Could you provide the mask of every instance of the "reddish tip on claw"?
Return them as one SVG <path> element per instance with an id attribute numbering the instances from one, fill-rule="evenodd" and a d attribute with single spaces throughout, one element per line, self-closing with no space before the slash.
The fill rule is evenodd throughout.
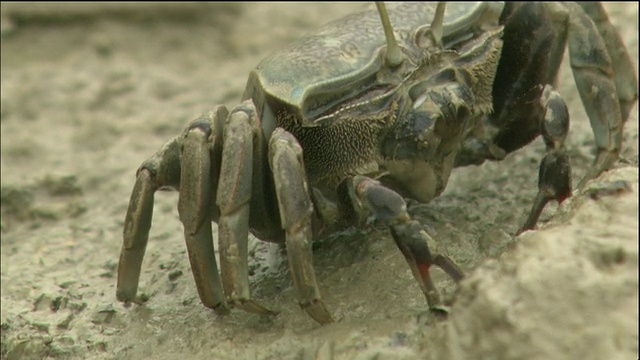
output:
<path id="1" fill-rule="evenodd" d="M 424 280 L 428 278 L 429 278 L 429 271 L 431 264 L 425 263 L 419 263 L 418 262 L 417 267 L 422 279 Z"/>

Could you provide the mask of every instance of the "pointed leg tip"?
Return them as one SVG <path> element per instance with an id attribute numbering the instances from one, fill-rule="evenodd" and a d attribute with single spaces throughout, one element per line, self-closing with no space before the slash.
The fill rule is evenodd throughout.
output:
<path id="1" fill-rule="evenodd" d="M 231 313 L 230 308 L 227 304 L 223 302 L 216 305 L 212 308 L 217 315 L 227 315 Z"/>
<path id="2" fill-rule="evenodd" d="M 234 303 L 235 306 L 245 311 L 256 314 L 263 315 L 275 315 L 279 314 L 279 312 L 268 308 L 264 306 L 253 300 L 241 300 Z"/>
<path id="3" fill-rule="evenodd" d="M 132 299 L 133 299 L 127 291 L 121 290 L 117 290 L 116 293 L 116 299 L 121 302 L 126 303 L 127 303 Z"/>
<path id="4" fill-rule="evenodd" d="M 515 234 L 516 237 L 519 236 L 525 232 L 535 229 L 532 227 L 524 226 L 517 230 L 517 232 Z"/>
<path id="5" fill-rule="evenodd" d="M 307 304 L 300 304 L 301 307 L 317 322 L 322 325 L 326 325 L 335 322 L 331 314 L 327 309 L 324 303 L 320 300 L 316 300 L 311 303 Z"/>
<path id="6" fill-rule="evenodd" d="M 451 307 L 440 304 L 436 305 L 434 305 L 429 307 L 429 310 L 433 313 L 438 315 L 447 316 L 450 312 L 450 308 Z"/>

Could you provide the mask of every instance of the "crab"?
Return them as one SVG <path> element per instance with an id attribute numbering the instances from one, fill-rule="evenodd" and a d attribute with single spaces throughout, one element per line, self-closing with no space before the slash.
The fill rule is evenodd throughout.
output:
<path id="1" fill-rule="evenodd" d="M 316 32 L 265 58 L 250 74 L 242 102 L 229 111 L 221 105 L 190 123 L 181 134 L 169 141 L 138 169 L 126 217 L 118 270 L 117 299 L 135 303 L 141 268 L 151 224 L 155 191 L 166 188 L 179 190 L 178 210 L 197 291 L 203 304 L 222 315 L 234 307 L 261 314 L 277 313 L 251 298 L 248 277 L 248 233 L 266 242 L 284 243 L 299 305 L 321 325 L 334 321 L 322 299 L 312 262 L 312 241 L 353 226 L 362 226 L 372 217 L 387 226 L 432 309 L 445 308 L 429 273 L 432 265 L 442 268 L 456 283 L 464 277 L 463 272 L 449 256 L 429 250 L 435 241 L 407 211 L 407 198 L 426 203 L 444 191 L 452 168 L 500 159 L 542 135 L 548 151 L 540 163 L 537 198 L 520 232 L 534 228 L 543 208 L 552 200 L 562 201 L 571 195 L 571 167 L 564 145 L 570 123 L 566 104 L 554 87 L 564 51 L 567 46 L 575 82 L 594 131 L 597 153 L 594 164 L 580 184 L 609 168 L 616 160 L 620 149 L 623 125 L 638 96 L 635 70 L 624 46 L 599 3 L 491 3 L 393 3 L 387 12 L 384 4 L 328 24 Z M 220 274 L 214 251 L 212 222 L 217 223 Z"/>

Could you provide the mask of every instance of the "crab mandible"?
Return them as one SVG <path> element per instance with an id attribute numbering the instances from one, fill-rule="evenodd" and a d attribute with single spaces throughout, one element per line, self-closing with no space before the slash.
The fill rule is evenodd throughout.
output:
<path id="1" fill-rule="evenodd" d="M 444 190 L 452 167 L 500 159 L 542 135 L 549 150 L 540 166 L 539 193 L 523 230 L 533 228 L 548 200 L 563 200 L 571 194 L 570 165 L 563 144 L 569 125 L 567 107 L 553 87 L 567 43 L 575 81 L 594 130 L 598 154 L 588 179 L 607 169 L 616 160 L 621 144 L 622 126 L 638 96 L 635 71 L 625 48 L 599 3 L 509 3 L 500 5 L 480 3 L 431 4 L 415 3 L 392 4 L 388 15 L 383 5 L 336 21 L 263 60 L 250 74 L 242 103 L 228 112 L 222 105 L 191 123 L 182 134 L 172 139 L 139 168 L 125 221 L 124 238 L 118 269 L 117 298 L 122 301 L 135 301 L 142 262 L 151 225 L 154 192 L 162 187 L 179 190 L 178 210 L 201 303 L 224 315 L 233 306 L 264 315 L 273 312 L 250 298 L 246 249 L 249 231 L 261 240 L 286 244 L 288 259 L 299 304 L 321 325 L 333 321 L 322 300 L 312 264 L 311 240 L 359 223 L 361 218 L 371 215 L 388 225 L 396 243 L 407 260 L 432 309 L 442 305 L 428 271 L 432 264 L 440 267 L 458 282 L 463 273 L 448 257 L 430 252 L 427 242 L 432 241 L 419 223 L 408 216 L 404 196 L 426 203 Z M 217 269 L 212 237 L 212 221 L 218 224 L 221 277 Z"/>

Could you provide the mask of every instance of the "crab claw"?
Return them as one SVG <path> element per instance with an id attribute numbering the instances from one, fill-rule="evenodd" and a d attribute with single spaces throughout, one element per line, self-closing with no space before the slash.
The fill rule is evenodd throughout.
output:
<path id="1" fill-rule="evenodd" d="M 404 200 L 399 194 L 376 181 L 362 176 L 356 176 L 352 181 L 359 204 L 368 208 L 376 218 L 383 221 L 389 226 L 395 242 L 407 261 L 427 300 L 431 310 L 446 312 L 446 308 L 442 304 L 439 294 L 430 276 L 430 269 L 433 264 L 445 271 L 457 284 L 464 276 L 462 270 L 448 257 L 438 254 L 432 254 L 428 244 L 433 241 L 421 225 L 410 217 L 406 210 L 406 204 Z"/>
<path id="2" fill-rule="evenodd" d="M 457 283 L 464 277 L 462 270 L 448 257 L 439 254 L 433 255 L 428 246 L 429 236 L 419 223 L 412 221 L 391 226 L 391 232 L 396 244 L 401 251 L 407 261 L 415 279 L 417 280 L 426 298 L 431 310 L 447 312 L 442 303 L 438 291 L 433 282 L 430 275 L 430 269 L 432 265 L 436 265 L 444 271 Z"/>
<path id="3" fill-rule="evenodd" d="M 571 169 L 569 159 L 566 151 L 562 150 L 549 152 L 543 159 L 540 166 L 539 175 L 539 190 L 529 215 L 524 225 L 517 231 L 516 235 L 519 235 L 525 231 L 534 229 L 541 214 L 548 202 L 555 199 L 560 204 L 565 200 L 571 196 Z"/>

